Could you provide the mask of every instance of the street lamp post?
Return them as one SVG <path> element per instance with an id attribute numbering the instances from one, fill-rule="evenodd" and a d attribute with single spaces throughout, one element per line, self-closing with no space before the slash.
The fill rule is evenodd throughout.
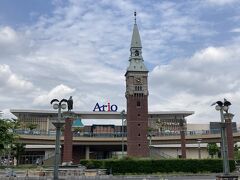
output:
<path id="1" fill-rule="evenodd" d="M 198 158 L 201 159 L 201 148 L 200 144 L 202 140 L 203 139 L 197 139 L 198 147 Z"/>
<path id="2" fill-rule="evenodd" d="M 52 123 L 56 128 L 56 137 L 55 152 L 54 169 L 54 180 L 59 180 L 58 173 L 60 157 L 60 131 L 64 124 L 64 122 L 61 122 L 61 109 L 66 109 L 67 105 L 66 104 L 64 104 L 68 102 L 66 99 L 62 99 L 59 103 L 59 100 L 55 99 L 54 98 L 51 102 L 52 106 L 53 104 L 53 109 L 58 109 L 58 116 L 57 121 Z M 65 103 L 63 103 L 64 101 Z"/>
<path id="3" fill-rule="evenodd" d="M 223 160 L 223 171 L 224 175 L 228 175 L 230 171 L 229 169 L 228 152 L 227 142 L 226 133 L 226 124 L 224 120 L 224 116 L 223 112 L 224 110 L 227 114 L 228 113 L 229 105 L 230 107 L 231 103 L 225 99 L 224 98 L 224 102 L 218 101 L 212 104 L 213 105 L 211 106 L 216 105 L 215 108 L 217 111 L 220 111 L 221 123 L 220 122 L 221 128 L 221 149 Z"/>
<path id="4" fill-rule="evenodd" d="M 123 127 L 124 121 L 125 110 L 123 110 L 121 111 L 122 125 L 121 129 L 122 133 L 121 131 L 122 139 L 122 150 L 121 148 L 122 152 L 122 159 L 124 156 L 124 131 Z"/>

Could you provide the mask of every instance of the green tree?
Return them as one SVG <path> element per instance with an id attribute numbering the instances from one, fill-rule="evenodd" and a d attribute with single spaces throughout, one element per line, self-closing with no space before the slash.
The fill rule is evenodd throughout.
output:
<path id="1" fill-rule="evenodd" d="M 33 134 L 33 130 L 37 128 L 38 126 L 38 124 L 31 123 L 27 123 L 29 124 L 26 124 L 26 127 L 30 130 L 30 134 Z"/>
<path id="2" fill-rule="evenodd" d="M 234 159 L 240 160 L 238 159 L 240 159 L 240 155 L 239 148 L 237 144 L 235 144 L 234 147 Z"/>
<path id="3" fill-rule="evenodd" d="M 219 148 L 216 143 L 208 143 L 207 148 L 208 152 L 212 159 L 214 156 L 215 155 L 219 152 Z"/>
<path id="4" fill-rule="evenodd" d="M 82 130 L 82 128 L 80 127 L 75 127 L 74 130 L 74 132 L 81 132 Z"/>
<path id="5" fill-rule="evenodd" d="M 83 131 L 83 128 L 79 127 L 74 127 L 74 134 L 78 136 L 80 136 L 82 131 Z"/>
<path id="6" fill-rule="evenodd" d="M 13 130 L 16 129 L 20 128 L 21 123 L 18 121 L 18 119 L 11 118 L 13 119 L 9 120 L 11 122 L 11 126 Z"/>
<path id="7" fill-rule="evenodd" d="M 25 126 L 29 129 L 31 130 L 29 131 L 31 131 L 37 128 L 38 125 L 33 123 L 29 123 Z"/>
<path id="8" fill-rule="evenodd" d="M 18 137 L 15 132 L 15 128 L 17 128 L 18 124 L 17 125 L 17 120 L 13 119 L 0 119 L 0 154 L 8 155 L 8 164 L 9 166 L 9 161 L 11 154 L 12 149 L 11 148 L 12 144 L 14 144 L 18 138 Z"/>
<path id="9" fill-rule="evenodd" d="M 0 119 L 0 151 L 2 151 L 6 148 L 13 143 L 16 137 L 15 133 L 14 132 L 14 126 L 15 128 L 14 122 L 11 121 L 13 120 L 4 119 Z"/>
<path id="10" fill-rule="evenodd" d="M 17 160 L 17 166 L 19 164 L 20 158 L 21 155 L 24 154 L 25 150 L 25 147 L 26 145 L 22 143 L 17 142 L 13 144 L 11 148 L 12 153 L 13 155 Z"/>
<path id="11" fill-rule="evenodd" d="M 148 130 L 148 135 L 151 135 L 154 131 L 155 129 L 151 127 L 148 127 L 147 132 Z"/>

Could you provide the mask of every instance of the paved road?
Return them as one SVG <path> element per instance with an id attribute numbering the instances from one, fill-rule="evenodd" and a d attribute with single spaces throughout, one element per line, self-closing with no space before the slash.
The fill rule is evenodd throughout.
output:
<path id="1" fill-rule="evenodd" d="M 84 176 L 78 177 L 60 177 L 60 180 L 70 180 L 68 179 L 75 180 L 214 180 L 216 179 L 216 175 L 200 175 L 192 176 L 182 175 L 184 176 L 176 175 L 178 176 L 172 175 L 154 176 L 146 176 L 142 175 L 144 176 L 104 176 L 88 177 Z M 18 180 L 52 180 L 52 177 L 38 177 L 34 176 L 36 177 L 17 177 L 13 178 L 5 177 L 0 177 L 1 180 L 11 180 L 9 179 Z"/>
<path id="2" fill-rule="evenodd" d="M 118 176 L 115 176 L 111 179 L 121 180 L 119 179 L 134 180 L 215 180 L 216 178 L 216 176 L 214 175 L 196 176 L 186 176 L 182 175 L 184 176 L 177 175 L 179 176 L 171 175 L 165 175 L 161 176 L 120 176 L 122 177 Z"/>

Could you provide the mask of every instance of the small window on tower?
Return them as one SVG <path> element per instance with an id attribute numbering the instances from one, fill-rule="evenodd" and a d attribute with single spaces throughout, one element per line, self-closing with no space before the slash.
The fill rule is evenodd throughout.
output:
<path id="1" fill-rule="evenodd" d="M 135 56 L 139 56 L 139 51 L 137 50 L 135 50 Z"/>
<path id="2" fill-rule="evenodd" d="M 140 107 L 141 106 L 140 101 L 137 101 L 137 107 Z"/>

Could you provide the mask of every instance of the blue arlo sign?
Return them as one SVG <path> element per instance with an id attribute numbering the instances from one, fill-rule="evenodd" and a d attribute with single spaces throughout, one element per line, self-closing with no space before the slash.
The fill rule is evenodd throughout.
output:
<path id="1" fill-rule="evenodd" d="M 107 105 L 99 105 L 99 103 L 96 103 L 95 107 L 94 107 L 93 111 L 106 112 L 106 111 L 109 112 L 116 112 L 118 108 L 117 105 L 113 104 L 114 105 L 110 105 L 110 103 L 107 103 Z"/>

